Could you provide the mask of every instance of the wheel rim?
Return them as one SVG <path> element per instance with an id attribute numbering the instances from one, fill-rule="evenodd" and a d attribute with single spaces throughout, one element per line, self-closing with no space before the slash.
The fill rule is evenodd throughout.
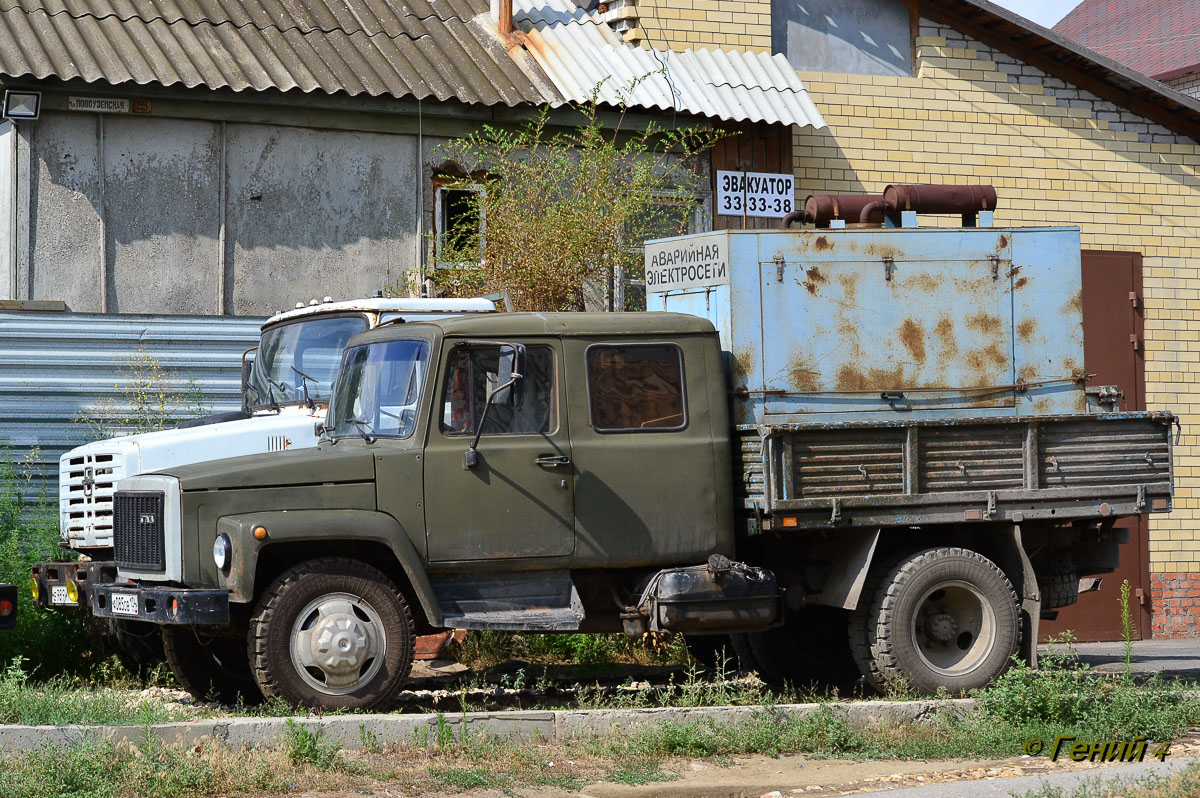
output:
<path id="1" fill-rule="evenodd" d="M 994 609 L 977 587 L 967 582 L 956 580 L 946 580 L 927 590 L 918 603 L 912 626 L 912 643 L 920 658 L 929 669 L 943 676 L 956 677 L 970 673 L 983 663 L 994 648 L 997 634 L 997 625 Z"/>
<path id="2" fill-rule="evenodd" d="M 382 666 L 386 653 L 386 637 L 380 616 L 372 606 L 360 597 L 345 593 L 334 593 L 321 596 L 309 603 L 299 614 L 292 628 L 290 654 L 296 672 L 313 689 L 326 695 L 345 695 L 354 692 L 370 682 Z"/>

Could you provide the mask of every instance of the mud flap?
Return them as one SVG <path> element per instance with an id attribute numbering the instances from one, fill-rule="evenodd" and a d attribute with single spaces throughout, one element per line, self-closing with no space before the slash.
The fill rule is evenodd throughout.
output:
<path id="1" fill-rule="evenodd" d="M 1019 524 L 998 529 L 994 537 L 996 560 L 1016 588 L 1021 599 L 1022 637 L 1018 651 L 1020 657 L 1032 667 L 1037 667 L 1037 645 L 1042 607 L 1042 601 L 1035 573 L 1024 547 Z"/>

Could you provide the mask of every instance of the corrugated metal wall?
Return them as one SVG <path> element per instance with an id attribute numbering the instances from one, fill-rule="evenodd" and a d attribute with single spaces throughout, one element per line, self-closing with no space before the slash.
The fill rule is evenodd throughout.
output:
<path id="1" fill-rule="evenodd" d="M 208 412 L 232 411 L 239 407 L 240 360 L 243 350 L 256 344 L 262 317 L 111 315 L 45 312 L 0 312 L 0 446 L 9 448 L 0 455 L 21 463 L 32 460 L 35 476 L 24 490 L 28 499 L 43 495 L 53 500 L 57 491 L 57 463 L 62 452 L 96 438 L 90 427 L 76 419 L 103 410 L 126 412 L 130 406 L 131 370 L 143 353 L 160 366 L 165 390 L 182 394 L 196 392 Z"/>

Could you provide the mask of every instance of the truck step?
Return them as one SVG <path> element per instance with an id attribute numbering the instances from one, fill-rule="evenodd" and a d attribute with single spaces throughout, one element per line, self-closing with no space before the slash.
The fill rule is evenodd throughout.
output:
<path id="1" fill-rule="evenodd" d="M 568 570 L 556 571 L 515 573 L 481 573 L 430 577 L 442 611 L 444 625 L 448 628 L 501 630 L 510 631 L 575 631 L 586 615 Z"/>

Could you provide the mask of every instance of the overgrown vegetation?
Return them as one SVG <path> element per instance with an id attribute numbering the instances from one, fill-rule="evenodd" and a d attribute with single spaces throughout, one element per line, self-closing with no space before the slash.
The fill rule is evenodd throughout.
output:
<path id="1" fill-rule="evenodd" d="M 536 634 L 484 631 L 469 631 L 462 642 L 454 644 L 451 652 L 455 659 L 475 669 L 483 669 L 511 660 L 541 663 L 554 662 L 569 662 L 593 665 L 618 664 L 687 664 L 689 658 L 681 636 L 666 634 L 649 634 L 640 639 L 632 639 L 622 634 Z"/>
<path id="2" fill-rule="evenodd" d="M 89 440 L 101 440 L 117 436 L 156 431 L 172 426 L 183 420 L 204 416 L 208 411 L 200 387 L 190 375 L 185 377 L 164 367 L 154 355 L 142 348 L 129 356 L 129 362 L 122 368 L 120 380 L 112 386 L 117 393 L 116 398 L 102 400 L 92 407 L 79 412 L 73 420 L 87 428 Z"/>
<path id="3" fill-rule="evenodd" d="M 439 152 L 453 170 L 444 187 L 456 192 L 461 223 L 436 234 L 436 259 L 440 268 L 432 273 L 440 295 L 469 297 L 506 289 L 517 311 L 579 311 L 601 299 L 621 310 L 620 286 L 624 279 L 644 276 L 639 246 L 647 239 L 685 233 L 697 205 L 698 176 L 694 156 L 712 145 L 722 133 L 706 128 L 665 129 L 652 125 L 642 130 L 623 129 L 623 110 L 615 124 L 608 123 L 594 102 L 582 106 L 582 123 L 574 129 L 552 131 L 549 108 L 518 130 L 487 126 L 472 135 L 440 145 Z M 610 285 L 617 285 L 616 298 L 609 291 Z"/>
<path id="4" fill-rule="evenodd" d="M 33 563 L 60 557 L 58 521 L 51 498 L 38 492 L 49 488 L 39 488 L 36 478 L 39 453 L 36 449 L 23 460 L 15 461 L 8 449 L 0 449 L 0 581 L 16 584 L 22 593 L 18 605 L 18 619 L 16 630 L 0 632 L 0 662 L 9 663 L 18 657 L 27 658 L 27 666 L 38 674 L 46 676 L 67 671 L 76 673 L 89 665 L 87 626 L 78 613 L 44 613 L 33 606 L 28 589 Z"/>

